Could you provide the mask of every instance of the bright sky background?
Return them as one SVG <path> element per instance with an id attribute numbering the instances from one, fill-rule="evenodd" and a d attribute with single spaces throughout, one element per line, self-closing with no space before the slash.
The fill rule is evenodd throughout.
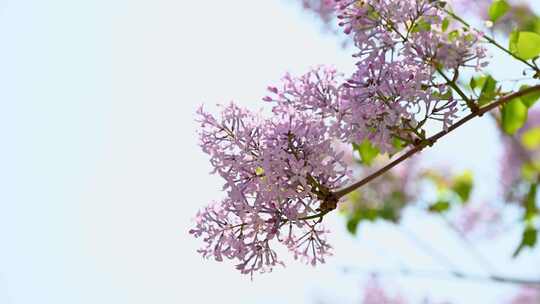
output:
<path id="1" fill-rule="evenodd" d="M 321 35 L 319 27 L 296 7 L 277 0 L 260 1 L 96 0 L 92 1 L 56 0 L 2 0 L 0 4 L 0 266 L 0 304 L 142 303 L 312 303 L 359 303 L 364 275 L 342 275 L 340 266 L 393 269 L 402 263 L 424 269 L 442 267 L 412 245 L 397 231 L 383 224 L 362 227 L 361 237 L 355 240 L 344 232 L 343 219 L 336 214 L 329 217 L 335 254 L 326 266 L 314 268 L 291 262 L 287 268 L 257 277 L 253 282 L 237 273 L 230 264 L 204 260 L 195 252 L 201 243 L 187 234 L 192 218 L 200 207 L 222 197 L 220 178 L 209 175 L 210 168 L 206 157 L 197 146 L 194 110 L 203 102 L 210 106 L 234 100 L 253 108 L 259 108 L 267 84 L 274 83 L 287 71 L 302 72 L 314 64 L 329 62 L 347 73 L 354 61 L 331 35 Z M 496 181 L 498 153 L 494 146 L 498 140 L 490 121 L 486 119 L 473 122 L 426 153 L 428 161 L 451 160 L 457 169 L 474 168 L 478 180 L 484 181 L 479 193 L 489 193 Z M 391 278 L 391 282 L 416 297 L 436 294 L 438 300 L 453 299 L 461 303 L 493 303 L 509 291 L 509 287 L 439 280 Z M 443 248 L 464 270 L 482 272 L 476 261 L 462 254 L 462 244 L 436 223 L 424 220 L 419 222 L 412 213 L 404 224 L 436 248 Z M 526 258 L 510 265 L 513 274 L 527 275 L 540 268 L 540 261 Z M 498 250 L 514 243 L 503 240 L 501 244 L 491 244 L 486 249 L 498 264 L 508 256 L 508 251 Z M 518 231 L 513 231 L 508 239 L 513 241 Z"/>

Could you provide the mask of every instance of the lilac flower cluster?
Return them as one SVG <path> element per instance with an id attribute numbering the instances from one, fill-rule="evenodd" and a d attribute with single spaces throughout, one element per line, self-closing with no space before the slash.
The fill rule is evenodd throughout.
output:
<path id="1" fill-rule="evenodd" d="M 469 203 L 460 209 L 456 216 L 452 221 L 456 229 L 461 233 L 469 237 L 473 236 L 484 237 L 491 237 L 501 232 L 502 218 L 500 207 L 490 202 L 480 202 L 478 203 Z"/>
<path id="2" fill-rule="evenodd" d="M 330 23 L 334 15 L 335 0 L 301 0 L 302 6 L 305 10 L 310 11 L 316 14 L 326 24 Z"/>
<path id="3" fill-rule="evenodd" d="M 496 30 L 500 30 L 504 32 L 509 32 L 517 26 L 519 28 L 526 28 L 535 16 L 534 12 L 527 1 L 521 0 L 508 0 L 511 5 L 510 11 L 497 22 Z M 465 15 L 482 20 L 489 20 L 488 12 L 493 0 L 450 0 L 446 2 L 448 7 L 447 8 L 461 16 Z M 331 23 L 336 12 L 340 10 L 341 4 L 344 0 L 299 0 L 305 10 L 316 14 L 327 27 L 330 27 Z M 356 5 L 361 6 L 365 5 L 367 1 L 356 0 Z"/>
<path id="4" fill-rule="evenodd" d="M 359 48 L 356 73 L 347 78 L 332 68 L 318 67 L 297 78 L 287 74 L 280 85 L 267 87 L 271 94 L 263 99 L 273 106 L 271 118 L 249 111 L 233 104 L 223 107 L 221 117 L 216 117 L 201 108 L 198 113 L 201 126 L 200 141 L 203 151 L 208 154 L 215 173 L 223 177 L 227 198 L 200 211 L 196 219 L 196 227 L 189 232 L 198 237 L 202 237 L 206 245 L 200 252 L 206 257 L 236 260 L 239 271 L 251 274 L 257 271 L 268 271 L 281 262 L 271 243 L 282 243 L 296 256 L 314 265 L 323 261 L 330 248 L 324 237 L 327 231 L 321 226 L 322 216 L 337 207 L 339 188 L 349 181 L 350 173 L 341 153 L 336 150 L 336 143 L 349 145 L 367 140 L 382 152 L 396 153 L 394 142 L 398 139 L 408 145 L 425 144 L 426 134 L 424 126 L 428 120 L 441 121 L 444 128 L 450 127 L 458 109 L 458 100 L 454 100 L 448 83 L 437 83 L 436 73 L 442 70 L 457 69 L 467 66 L 480 66 L 485 51 L 476 44 L 479 34 L 458 32 L 445 33 L 443 16 L 437 0 L 391 0 L 353 1 L 336 1 L 342 26 L 353 35 L 355 44 Z"/>
<path id="5" fill-rule="evenodd" d="M 350 112 L 342 117 L 349 129 L 343 134 L 353 134 L 355 142 L 367 137 L 374 142 L 381 150 L 387 152 L 391 151 L 390 140 L 396 136 L 410 143 L 422 137 L 419 130 L 427 120 L 441 121 L 446 129 L 456 117 L 458 108 L 448 86 L 450 80 L 443 74 L 445 70 L 451 70 L 456 77 L 459 69 L 465 67 L 472 67 L 479 69 L 485 66 L 486 49 L 479 43 L 482 33 L 461 29 L 449 30 L 450 17 L 442 10 L 443 2 L 422 0 L 398 0 L 360 1 L 342 0 L 338 2 L 338 19 L 345 32 L 352 35 L 357 51 L 357 70 L 345 85 L 349 88 L 345 94 L 344 109 Z M 444 76 L 445 82 L 437 82 L 438 76 Z"/>
<path id="6" fill-rule="evenodd" d="M 340 187 L 347 180 L 348 172 L 341 160 L 342 156 L 334 150 L 328 129 L 320 119 L 284 108 L 270 119 L 265 119 L 260 115 L 231 104 L 224 108 L 219 119 L 201 109 L 198 113 L 201 125 L 200 140 L 203 151 L 210 155 L 210 160 L 215 172 L 224 178 L 228 197 L 200 211 L 196 218 L 196 227 L 189 232 L 203 238 L 207 246 L 199 251 L 206 257 L 213 257 L 220 262 L 224 258 L 238 261 L 237 268 L 243 273 L 252 274 L 256 271 L 268 271 L 281 262 L 272 248 L 271 242 L 277 242 L 286 246 L 297 258 L 301 258 L 313 265 L 322 262 L 329 253 L 330 247 L 324 237 L 327 231 L 320 224 L 321 220 L 316 214 L 334 209 L 338 200 L 331 196 L 330 190 Z"/>
<path id="7" fill-rule="evenodd" d="M 362 304 L 405 304 L 407 303 L 403 297 L 399 294 L 395 295 L 390 295 L 386 289 L 382 287 L 377 277 L 373 275 L 366 283 L 364 287 L 363 294 Z"/>
<path id="8" fill-rule="evenodd" d="M 382 66 L 375 63 L 360 68 L 346 81 L 343 75 L 328 67 L 319 67 L 299 77 L 285 76 L 281 87 L 268 87 L 271 94 L 263 99 L 274 104 L 273 112 L 277 114 L 285 109 L 305 112 L 320 118 L 328 126 L 331 135 L 342 142 L 349 143 L 359 143 L 367 139 L 379 148 L 382 153 L 396 151 L 392 141 L 397 137 L 408 143 L 413 143 L 422 137 L 421 128 L 428 119 L 442 121 L 444 127 L 450 126 L 458 110 L 457 103 L 452 97 L 445 85 L 439 85 L 434 88 L 426 88 L 424 84 L 432 77 L 412 65 L 407 66 L 396 62 Z M 440 96 L 446 96 L 444 101 Z"/>
<path id="9" fill-rule="evenodd" d="M 407 64 L 419 64 L 433 73 L 434 68 L 443 68 L 454 69 L 464 66 L 472 66 L 479 68 L 486 64 L 483 61 L 486 56 L 484 48 L 477 43 L 483 34 L 472 30 L 458 29 L 449 32 L 451 18 L 443 9 L 446 3 L 442 1 L 392 0 L 362 1 L 340 0 L 339 13 L 340 25 L 344 27 L 344 32 L 352 34 L 359 51 L 356 56 L 360 58 L 358 65 L 367 65 L 375 60 L 379 63 L 401 61 Z"/>

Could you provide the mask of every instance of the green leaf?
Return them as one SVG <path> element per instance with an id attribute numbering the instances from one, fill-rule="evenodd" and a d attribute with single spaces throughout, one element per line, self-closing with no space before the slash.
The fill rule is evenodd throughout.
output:
<path id="1" fill-rule="evenodd" d="M 534 21 L 530 22 L 533 24 L 531 25 L 532 31 L 533 31 L 540 34 L 540 17 L 536 17 Z"/>
<path id="2" fill-rule="evenodd" d="M 375 158 L 379 155 L 379 149 L 373 145 L 367 140 L 365 140 L 360 144 L 353 144 L 354 149 L 359 152 L 361 159 L 362 163 L 367 164 L 365 165 L 370 166 L 373 162 Z"/>
<path id="3" fill-rule="evenodd" d="M 498 20 L 508 12 L 511 7 L 510 6 L 507 2 L 506 0 L 495 0 L 491 5 L 489 8 L 488 13 L 489 16 L 491 21 L 495 22 Z"/>
<path id="4" fill-rule="evenodd" d="M 514 258 L 518 256 L 522 250 L 526 247 L 532 248 L 536 245 L 538 230 L 531 226 L 527 226 L 522 235 L 522 239 L 520 244 L 516 250 L 513 255 Z"/>
<path id="5" fill-rule="evenodd" d="M 492 76 L 488 75 L 482 81 L 483 83 L 481 92 L 479 98 L 478 102 L 480 106 L 482 106 L 489 103 L 494 100 L 496 96 L 497 82 Z"/>
<path id="6" fill-rule="evenodd" d="M 472 89 L 474 90 L 478 88 L 482 88 L 484 85 L 488 76 L 474 77 L 475 76 L 471 77 L 469 84 L 471 88 Z"/>
<path id="7" fill-rule="evenodd" d="M 474 76 L 472 77 L 471 78 L 469 84 L 469 85 L 472 90 L 476 89 L 477 85 L 478 86 L 476 78 Z"/>
<path id="8" fill-rule="evenodd" d="M 460 35 L 458 30 L 454 30 L 452 31 L 448 34 L 448 38 L 450 42 L 453 42 L 459 38 L 459 34 Z"/>
<path id="9" fill-rule="evenodd" d="M 540 34 L 533 32 L 523 31 L 519 32 L 515 31 L 510 34 L 509 50 L 515 55 L 522 59 L 527 60 L 534 58 L 540 55 Z"/>
<path id="10" fill-rule="evenodd" d="M 526 197 L 524 202 L 525 210 L 525 214 L 524 219 L 527 221 L 531 221 L 536 216 L 538 212 L 538 208 L 536 203 L 537 189 L 538 184 L 534 183 L 530 186 L 530 187 L 529 191 Z"/>
<path id="11" fill-rule="evenodd" d="M 540 98 L 540 92 L 538 91 L 534 92 L 532 92 L 520 97 L 520 98 L 525 105 L 529 108 L 537 102 Z M 520 91 L 524 91 L 523 90 L 528 88 L 530 86 L 524 85 L 520 87 Z"/>
<path id="12" fill-rule="evenodd" d="M 397 223 L 400 218 L 400 212 L 406 204 L 407 202 L 406 198 L 403 192 L 399 191 L 394 191 L 389 195 L 388 195 L 383 204 L 379 212 L 379 216 L 383 219 L 392 222 Z"/>
<path id="13" fill-rule="evenodd" d="M 473 179 L 472 172 L 468 171 L 466 171 L 461 175 L 455 178 L 454 180 L 454 184 L 452 185 L 452 189 L 460 198 L 463 203 L 467 202 L 469 200 L 471 192 L 472 192 L 473 184 Z"/>
<path id="14" fill-rule="evenodd" d="M 357 231 L 358 225 L 361 219 L 358 217 L 352 217 L 347 220 L 347 222 L 346 227 L 349 233 L 353 234 L 351 235 L 356 235 Z"/>
<path id="15" fill-rule="evenodd" d="M 398 152 L 402 150 L 407 146 L 407 143 L 404 141 L 396 137 L 395 136 L 392 140 L 392 145 L 396 150 Z"/>
<path id="16" fill-rule="evenodd" d="M 449 210 L 450 206 L 450 204 L 448 201 L 440 200 L 435 203 L 429 206 L 428 210 L 431 212 L 437 213 L 441 213 L 446 211 Z"/>
<path id="17" fill-rule="evenodd" d="M 411 31 L 413 33 L 422 32 L 426 32 L 431 30 L 431 23 L 430 23 L 423 18 L 420 18 L 414 25 Z"/>
<path id="18" fill-rule="evenodd" d="M 533 150 L 539 147 L 540 145 L 540 127 L 537 127 L 529 129 L 525 132 L 524 132 L 521 138 L 521 141 L 524 147 L 528 149 Z"/>
<path id="19" fill-rule="evenodd" d="M 521 174 L 523 179 L 530 182 L 534 182 L 538 180 L 538 175 L 540 172 L 540 163 L 533 163 L 527 162 L 522 165 L 521 170 Z"/>
<path id="20" fill-rule="evenodd" d="M 447 32 L 446 31 L 448 28 L 450 24 L 450 19 L 447 17 L 443 19 L 442 26 L 441 28 L 443 32 Z"/>
<path id="21" fill-rule="evenodd" d="M 515 30 L 511 32 L 509 36 L 509 48 L 508 48 L 511 53 L 517 55 L 518 49 L 517 50 L 517 45 L 519 38 L 519 31 Z"/>
<path id="22" fill-rule="evenodd" d="M 523 103 L 520 98 L 514 98 L 503 106 L 501 110 L 502 118 L 501 116 L 502 127 L 505 132 L 511 135 L 517 132 L 525 123 L 527 119 L 527 107 Z"/>

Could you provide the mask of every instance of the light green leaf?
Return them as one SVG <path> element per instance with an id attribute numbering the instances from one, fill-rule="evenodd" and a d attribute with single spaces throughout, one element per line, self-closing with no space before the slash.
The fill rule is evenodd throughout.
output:
<path id="1" fill-rule="evenodd" d="M 452 42 L 458 39 L 460 35 L 458 30 L 454 30 L 450 32 L 449 31 L 448 38 L 451 42 Z"/>
<path id="2" fill-rule="evenodd" d="M 395 136 L 392 140 L 392 145 L 396 150 L 398 152 L 402 150 L 407 146 L 407 143 L 404 141 L 396 137 Z"/>
<path id="3" fill-rule="evenodd" d="M 522 31 L 520 32 L 515 31 L 510 34 L 510 38 L 509 49 L 512 53 L 522 59 L 527 60 L 534 58 L 540 55 L 540 34 L 533 32 Z"/>
<path id="4" fill-rule="evenodd" d="M 509 36 L 509 51 L 512 53 L 517 55 L 518 52 L 517 45 L 519 38 L 519 31 L 515 30 L 511 32 Z"/>
<path id="5" fill-rule="evenodd" d="M 490 7 L 489 6 L 488 14 L 490 18 L 491 21 L 495 22 L 501 18 L 503 16 L 509 11 L 511 7 L 510 6 L 507 2 L 506 0 L 494 0 Z"/>
<path id="6" fill-rule="evenodd" d="M 536 17 L 534 21 L 532 23 L 531 27 L 533 31 L 540 34 L 540 17 Z"/>
<path id="7" fill-rule="evenodd" d="M 363 163 L 369 166 L 373 163 L 374 159 L 379 155 L 379 149 L 370 143 L 369 140 L 365 140 L 360 144 L 353 144 L 354 149 L 359 152 L 361 159 L 362 163 Z"/>
<path id="8" fill-rule="evenodd" d="M 472 172 L 468 171 L 466 171 L 461 175 L 456 177 L 452 186 L 452 190 L 458 195 L 463 203 L 465 203 L 469 200 L 471 192 L 472 192 L 473 184 L 473 177 Z"/>
<path id="9" fill-rule="evenodd" d="M 528 149 L 533 150 L 539 147 L 540 145 L 540 127 L 536 127 L 530 129 L 523 133 L 522 138 L 521 136 L 521 141 L 524 147 Z"/>
<path id="10" fill-rule="evenodd" d="M 474 77 L 475 76 L 471 77 L 469 84 L 472 90 L 474 90 L 478 88 L 482 88 L 484 85 L 488 76 L 484 76 Z"/>
<path id="11" fill-rule="evenodd" d="M 524 163 L 521 168 L 521 174 L 523 179 L 530 182 L 537 180 L 538 172 L 538 171 L 535 165 L 530 163 Z"/>
<path id="12" fill-rule="evenodd" d="M 450 20 L 447 16 L 445 19 L 444 17 L 441 28 L 443 32 L 447 32 L 446 31 L 448 28 L 450 24 Z"/>
<path id="13" fill-rule="evenodd" d="M 502 128 L 506 133 L 511 135 L 517 132 L 525 123 L 527 119 L 528 109 L 523 103 L 520 98 L 515 98 L 503 106 L 501 112 L 502 115 L 501 120 L 502 124 Z"/>
<path id="14" fill-rule="evenodd" d="M 476 81 L 477 84 L 482 82 L 482 88 L 478 101 L 479 105 L 482 106 L 491 102 L 495 98 L 497 91 L 496 93 L 497 87 L 497 82 L 492 76 L 488 75 L 483 79 L 480 79 Z"/>
<path id="15" fill-rule="evenodd" d="M 447 201 L 441 200 L 429 206 L 429 211 L 432 212 L 437 213 L 441 213 L 446 211 L 449 210 L 450 206 L 450 203 Z"/>
<path id="16" fill-rule="evenodd" d="M 430 23 L 423 18 L 420 18 L 414 25 L 411 31 L 413 33 L 419 32 L 423 32 L 430 31 L 431 29 L 431 23 Z"/>
<path id="17" fill-rule="evenodd" d="M 538 92 L 532 92 L 520 97 L 520 98 L 525 105 L 529 108 L 537 102 L 540 98 L 540 92 L 536 91 Z M 530 86 L 524 85 L 520 87 L 520 91 L 521 91 L 529 87 Z"/>

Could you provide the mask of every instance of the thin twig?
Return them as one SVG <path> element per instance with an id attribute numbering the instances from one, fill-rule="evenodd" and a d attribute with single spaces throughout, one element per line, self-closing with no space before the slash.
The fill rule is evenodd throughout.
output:
<path id="1" fill-rule="evenodd" d="M 443 220 L 447 225 L 459 238 L 469 251 L 474 258 L 479 262 L 486 271 L 492 275 L 498 272 L 494 265 L 486 258 L 466 236 L 463 232 L 458 229 L 447 217 L 443 216 L 442 217 Z"/>
<path id="2" fill-rule="evenodd" d="M 511 56 L 517 60 L 520 61 L 531 68 L 536 72 L 540 72 L 539 68 L 525 60 L 521 58 L 515 54 L 511 52 L 506 48 L 501 45 L 494 39 L 486 35 L 482 35 L 487 41 L 507 54 Z M 472 28 L 472 26 L 467 22 L 452 12 L 446 9 L 442 9 L 444 11 L 456 20 L 461 23 L 468 29 Z"/>
<path id="3" fill-rule="evenodd" d="M 398 230 L 401 232 L 412 242 L 419 248 L 424 251 L 424 253 L 430 256 L 433 260 L 437 261 L 445 266 L 451 272 L 455 271 L 458 267 L 452 260 L 442 253 L 437 250 L 432 246 L 428 243 L 424 241 L 411 231 L 407 229 L 402 225 Z"/>
<path id="4" fill-rule="evenodd" d="M 348 273 L 352 273 L 356 272 L 373 274 L 384 275 L 401 275 L 417 277 L 426 277 L 432 279 L 458 279 L 483 282 L 486 283 L 498 283 L 505 284 L 526 285 L 537 288 L 540 288 L 540 280 L 509 277 L 496 275 L 482 275 L 466 273 L 458 271 L 447 271 L 425 270 L 420 270 L 407 268 L 380 270 L 359 268 L 357 267 L 344 267 L 343 272 Z"/>

